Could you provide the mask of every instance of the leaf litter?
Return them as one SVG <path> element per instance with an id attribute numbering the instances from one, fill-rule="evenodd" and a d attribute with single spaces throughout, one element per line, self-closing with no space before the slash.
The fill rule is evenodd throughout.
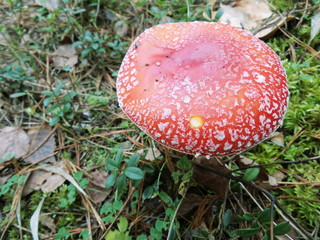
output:
<path id="1" fill-rule="evenodd" d="M 52 56 L 53 65 L 58 69 L 61 69 L 65 67 L 72 67 L 78 63 L 78 54 L 76 50 L 76 47 L 71 44 L 63 44 L 65 45 L 60 45 L 56 50 L 56 51 L 51 54 Z"/>
<path id="2" fill-rule="evenodd" d="M 259 38 L 265 39 L 268 38 L 276 32 L 278 28 L 282 26 L 294 18 L 291 14 L 281 13 L 282 14 L 272 12 L 270 5 L 264 0 L 235 0 L 237 1 L 228 2 L 228 4 L 220 4 L 219 9 L 223 11 L 223 13 L 219 20 L 219 22 L 227 23 L 237 27 L 245 29 L 249 31 Z M 218 11 L 215 9 L 212 13 L 214 19 Z M 213 1 L 214 5 L 217 1 Z"/>
<path id="3" fill-rule="evenodd" d="M 109 175 L 108 172 L 104 171 L 93 171 L 95 172 L 91 172 L 89 176 L 90 181 L 88 185 L 87 190 L 88 194 L 92 200 L 95 204 L 98 204 L 104 201 L 105 199 L 111 191 L 112 190 L 106 190 L 105 188 L 105 184 Z"/>
<path id="4" fill-rule="evenodd" d="M 11 155 L 15 158 L 18 159 L 25 155 L 28 151 L 29 149 L 30 141 L 29 137 L 26 132 L 22 129 L 18 127 L 5 127 L 0 130 L 0 154 L 1 158 L 5 157 L 6 156 Z"/>

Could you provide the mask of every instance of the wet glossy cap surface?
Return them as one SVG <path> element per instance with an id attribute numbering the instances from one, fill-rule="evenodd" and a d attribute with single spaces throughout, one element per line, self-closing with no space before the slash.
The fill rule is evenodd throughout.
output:
<path id="1" fill-rule="evenodd" d="M 278 128 L 281 123 L 288 104 L 288 91 L 285 71 L 278 57 L 270 47 L 246 31 L 225 24 L 204 22 L 189 22 L 158 25 L 144 31 L 131 45 L 122 63 L 117 80 L 117 93 L 120 107 L 135 124 L 157 141 L 173 149 L 191 154 L 206 155 L 225 155 L 241 151 L 251 147 L 264 139 Z"/>

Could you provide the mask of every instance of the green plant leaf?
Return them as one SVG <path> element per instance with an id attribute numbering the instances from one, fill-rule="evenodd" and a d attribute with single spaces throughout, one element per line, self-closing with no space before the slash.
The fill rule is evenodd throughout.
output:
<path id="1" fill-rule="evenodd" d="M 63 97 L 63 102 L 65 102 L 66 103 L 71 101 L 77 94 L 77 93 L 73 91 L 69 91 L 71 92 L 67 92 L 69 93 L 67 94 Z"/>
<path id="2" fill-rule="evenodd" d="M 107 162 L 106 168 L 111 171 L 118 171 L 120 167 L 116 162 L 110 159 L 109 159 L 105 162 Z"/>
<path id="3" fill-rule="evenodd" d="M 229 225 L 231 221 L 232 217 L 232 213 L 231 209 L 227 209 L 224 214 L 223 219 L 223 226 L 225 227 Z"/>
<path id="4" fill-rule="evenodd" d="M 263 223 L 267 223 L 270 222 L 270 216 L 271 212 L 270 208 L 267 208 L 263 210 L 260 214 L 257 219 L 259 222 L 263 224 Z"/>
<path id="5" fill-rule="evenodd" d="M 160 196 L 161 200 L 168 204 L 173 202 L 172 199 L 166 192 L 162 191 L 159 193 L 159 198 Z"/>
<path id="6" fill-rule="evenodd" d="M 105 188 L 108 189 L 113 186 L 114 186 L 114 185 L 116 181 L 116 176 L 117 178 L 116 173 L 115 171 L 114 173 L 110 174 L 107 179 L 106 181 Z"/>
<path id="7" fill-rule="evenodd" d="M 59 229 L 58 233 L 54 238 L 55 240 L 68 239 L 70 236 L 70 234 L 68 230 L 64 227 L 63 227 Z"/>
<path id="8" fill-rule="evenodd" d="M 113 231 L 109 231 L 105 237 L 105 240 L 121 240 L 117 238 L 119 231 L 115 230 Z"/>
<path id="9" fill-rule="evenodd" d="M 20 92 L 12 94 L 11 93 L 10 98 L 16 98 L 27 95 L 27 93 L 23 92 Z"/>
<path id="10" fill-rule="evenodd" d="M 71 44 L 73 45 L 71 46 L 75 47 L 80 46 L 84 44 L 82 41 L 77 41 Z"/>
<path id="11" fill-rule="evenodd" d="M 120 232 L 124 233 L 127 229 L 128 227 L 128 222 L 127 218 L 122 216 L 122 217 L 119 218 L 119 221 L 117 225 Z"/>
<path id="12" fill-rule="evenodd" d="M 119 169 L 123 156 L 123 150 L 122 149 L 118 149 L 117 153 L 115 157 L 114 161 L 118 167 Z"/>
<path id="13" fill-rule="evenodd" d="M 160 231 L 162 231 L 162 229 L 167 230 L 168 228 L 168 222 L 164 221 L 158 219 L 155 224 L 155 228 Z"/>
<path id="14" fill-rule="evenodd" d="M 62 88 L 64 84 L 64 81 L 60 81 L 62 82 L 59 82 L 55 89 L 53 91 L 56 96 L 60 96 L 60 93 Z"/>
<path id="15" fill-rule="evenodd" d="M 135 180 L 139 180 L 144 178 L 144 174 L 142 170 L 136 167 L 127 167 L 126 169 L 125 167 L 124 174 L 129 178 Z"/>
<path id="16" fill-rule="evenodd" d="M 119 193 L 121 195 L 124 191 L 126 187 L 126 176 L 123 174 L 121 174 L 118 178 L 116 182 L 116 186 Z"/>
<path id="17" fill-rule="evenodd" d="M 92 49 L 97 50 L 99 48 L 99 44 L 97 43 L 95 43 L 91 45 Z"/>
<path id="18" fill-rule="evenodd" d="M 130 158 L 128 162 L 128 166 L 130 167 L 134 167 L 137 166 L 138 162 L 140 158 L 139 154 L 138 153 L 134 153 L 136 154 L 133 154 Z"/>
<path id="19" fill-rule="evenodd" d="M 143 192 L 142 196 L 142 200 L 148 199 L 152 197 L 154 190 L 153 186 L 148 186 Z"/>
<path id="20" fill-rule="evenodd" d="M 84 49 L 81 53 L 81 58 L 85 58 L 92 50 L 91 48 L 86 48 L 88 49 Z"/>
<path id="21" fill-rule="evenodd" d="M 48 90 L 45 90 L 41 92 L 41 94 L 46 95 L 54 95 L 54 93 L 53 92 Z"/>
<path id="22" fill-rule="evenodd" d="M 260 169 L 258 168 L 249 168 L 248 170 L 247 168 L 244 174 L 243 179 L 247 181 L 252 181 L 256 179 L 260 171 Z"/>
<path id="23" fill-rule="evenodd" d="M 220 8 L 219 8 L 215 15 L 215 17 L 213 21 L 214 22 L 218 22 L 220 18 L 221 18 L 224 13 L 224 10 Z"/>
<path id="24" fill-rule="evenodd" d="M 286 234 L 291 230 L 291 226 L 289 222 L 287 221 L 283 222 L 282 222 L 278 224 L 278 225 L 274 227 L 274 234 L 277 235 L 282 235 Z"/>
<path id="25" fill-rule="evenodd" d="M 142 234 L 141 236 L 140 234 L 137 238 L 137 240 L 147 240 L 148 239 L 146 235 Z"/>
<path id="26" fill-rule="evenodd" d="M 48 106 L 52 101 L 53 100 L 53 96 L 49 97 L 48 97 L 44 99 L 43 104 L 44 106 Z"/>
<path id="27" fill-rule="evenodd" d="M 50 126 L 55 126 L 60 120 L 60 116 L 56 116 L 52 118 L 49 123 Z"/>
<path id="28" fill-rule="evenodd" d="M 207 5 L 205 11 L 206 14 L 209 19 L 213 18 L 212 17 L 212 6 L 211 5 Z"/>
<path id="29" fill-rule="evenodd" d="M 256 227 L 258 228 L 254 228 L 240 229 L 236 230 L 236 234 L 241 237 L 251 237 L 255 235 L 262 230 L 261 229 L 260 227 Z"/>

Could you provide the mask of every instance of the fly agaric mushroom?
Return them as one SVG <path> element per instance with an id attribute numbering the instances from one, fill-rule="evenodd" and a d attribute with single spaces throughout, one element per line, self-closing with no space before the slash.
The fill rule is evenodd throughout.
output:
<path id="1" fill-rule="evenodd" d="M 281 123 L 287 108 L 289 94 L 285 71 L 278 57 L 273 50 L 260 40 L 251 34 L 243 30 L 226 24 L 205 22 L 183 22 L 158 25 L 146 30 L 135 39 L 124 58 L 117 79 L 117 93 L 120 106 L 129 118 L 141 129 L 157 141 L 170 148 L 186 153 L 198 155 L 221 156 L 243 151 L 259 143 L 278 128 Z"/>

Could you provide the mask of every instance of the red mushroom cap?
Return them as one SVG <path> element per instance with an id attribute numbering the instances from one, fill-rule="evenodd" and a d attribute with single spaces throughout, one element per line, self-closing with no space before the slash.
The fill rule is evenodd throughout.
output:
<path id="1" fill-rule="evenodd" d="M 121 108 L 133 122 L 155 140 L 170 148 L 191 154 L 216 156 L 229 154 L 245 150 L 260 142 L 277 129 L 281 123 L 287 107 L 289 95 L 285 71 L 278 57 L 270 47 L 256 37 L 245 31 L 227 24 L 204 22 L 183 22 L 158 25 L 146 30 L 134 40 L 127 53 L 120 68 L 117 81 L 117 94 Z"/>

